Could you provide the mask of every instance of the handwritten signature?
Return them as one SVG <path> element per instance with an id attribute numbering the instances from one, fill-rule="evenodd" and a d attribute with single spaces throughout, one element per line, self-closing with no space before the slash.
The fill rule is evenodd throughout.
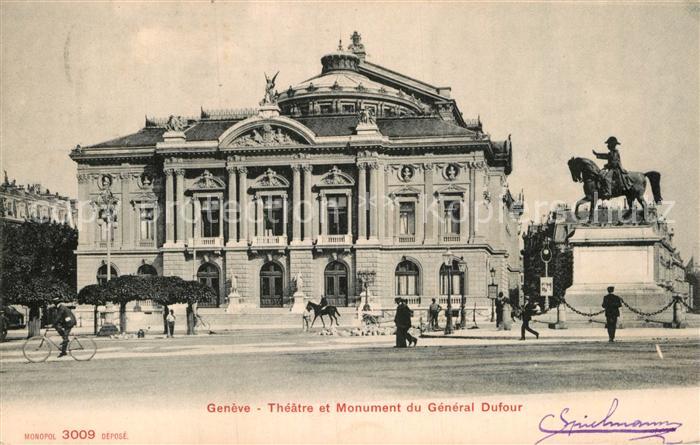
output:
<path id="1" fill-rule="evenodd" d="M 546 414 L 539 422 L 539 431 L 546 434 L 534 444 L 537 445 L 554 436 L 561 435 L 587 434 L 614 433 L 635 435 L 628 440 L 638 440 L 652 438 L 659 438 L 663 444 L 671 443 L 666 441 L 666 435 L 676 431 L 684 424 L 680 422 L 666 421 L 646 421 L 637 419 L 630 421 L 612 421 L 612 417 L 619 405 L 619 400 L 614 398 L 607 413 L 601 420 L 589 420 L 587 415 L 583 415 L 586 421 L 568 420 L 570 408 L 562 408 L 557 422 L 555 414 Z"/>

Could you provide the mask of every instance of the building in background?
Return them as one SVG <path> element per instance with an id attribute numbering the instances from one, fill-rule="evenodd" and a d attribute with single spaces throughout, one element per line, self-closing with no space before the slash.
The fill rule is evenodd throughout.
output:
<path id="1" fill-rule="evenodd" d="M 359 34 L 352 35 L 352 45 L 321 57 L 322 73 L 278 93 L 273 90 L 275 78 L 268 78 L 265 96 L 259 108 L 243 110 L 202 110 L 198 117 L 149 118 L 137 133 L 71 151 L 71 157 L 78 165 L 79 201 L 96 203 L 106 191 L 118 201 L 110 230 L 100 220 L 99 207 L 82 206 L 78 259 L 78 289 L 106 278 L 108 266 L 113 276 L 125 274 L 174 275 L 206 283 L 216 291 L 218 297 L 199 306 L 224 309 L 231 294 L 248 310 L 261 311 L 292 306 L 295 289 L 316 301 L 325 295 L 331 304 L 342 307 L 358 305 L 362 288 L 357 274 L 372 271 L 375 278 L 368 286 L 373 307 L 394 307 L 395 296 L 406 297 L 414 307 L 427 307 L 433 297 L 446 302 L 449 274 L 441 259 L 448 249 L 468 265 L 463 277 L 453 264 L 453 304 L 458 305 L 463 291 L 470 306 L 491 307 L 486 287 L 493 282 L 506 291 L 520 287 L 519 223 L 523 197 L 513 198 L 506 181 L 513 168 L 511 137 L 496 142 L 485 132 L 479 119 L 465 121 L 448 87 L 436 87 L 367 61 Z M 106 263 L 107 242 L 110 246 L 111 264 Z"/>
<path id="2" fill-rule="evenodd" d="M 42 188 L 40 184 L 18 185 L 15 180 L 10 181 L 6 172 L 4 172 L 4 179 L 0 186 L 0 217 L 3 221 L 20 223 L 27 220 L 63 223 L 74 227 L 77 215 L 77 201 Z"/>

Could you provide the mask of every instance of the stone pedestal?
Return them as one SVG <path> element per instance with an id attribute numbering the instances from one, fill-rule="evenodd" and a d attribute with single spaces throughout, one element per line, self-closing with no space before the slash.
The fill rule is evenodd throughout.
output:
<path id="1" fill-rule="evenodd" d="M 228 304 L 226 308 L 226 313 L 242 313 L 245 307 L 244 299 L 243 299 L 238 291 L 234 289 L 228 296 Z"/>
<path id="2" fill-rule="evenodd" d="M 622 298 L 629 306 L 644 312 L 653 312 L 665 306 L 671 299 L 670 292 L 658 285 L 655 280 L 656 259 L 655 244 L 661 241 L 660 235 L 655 232 L 651 226 L 604 226 L 578 227 L 569 242 L 573 249 L 573 283 L 566 293 L 566 301 L 577 310 L 586 313 L 595 313 L 602 310 L 601 304 L 608 286 L 615 286 L 614 293 Z M 623 306 L 621 312 L 627 321 L 643 319 Z M 660 320 L 671 319 L 673 312 L 669 310 L 652 318 Z M 574 313 L 570 313 L 571 322 L 575 319 L 588 319 Z M 604 320 L 602 313 L 594 318 Z"/>
<path id="3" fill-rule="evenodd" d="M 296 291 L 293 295 L 294 300 L 291 308 L 289 312 L 299 314 L 303 313 L 308 302 L 309 301 L 304 293 L 300 291 Z"/>
<path id="4" fill-rule="evenodd" d="M 566 319 L 567 317 L 566 310 L 566 306 L 561 302 L 557 307 L 557 321 L 548 325 L 550 329 L 567 329 Z"/>
<path id="5" fill-rule="evenodd" d="M 499 328 L 499 330 L 511 330 L 512 324 L 512 322 L 511 305 L 506 303 L 503 308 L 503 320 L 502 324 Z"/>
<path id="6" fill-rule="evenodd" d="M 259 106 L 258 113 L 261 118 L 266 119 L 279 116 L 281 111 L 276 103 L 269 103 L 271 104 L 266 104 Z"/>

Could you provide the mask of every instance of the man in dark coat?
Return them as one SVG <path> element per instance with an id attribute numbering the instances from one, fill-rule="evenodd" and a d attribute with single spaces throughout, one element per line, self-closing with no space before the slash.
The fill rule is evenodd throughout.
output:
<path id="1" fill-rule="evenodd" d="M 441 306 L 437 303 L 435 298 L 433 298 L 431 303 L 429 307 L 429 316 L 430 318 L 429 323 L 431 330 L 435 330 L 439 329 L 438 320 L 439 314 L 441 310 Z"/>
<path id="2" fill-rule="evenodd" d="M 522 317 L 521 336 L 520 340 L 525 340 L 525 332 L 527 331 L 533 334 L 539 339 L 539 333 L 528 326 L 532 316 L 539 314 L 538 313 L 537 306 L 535 302 L 534 298 L 530 298 L 525 305 L 522 310 L 521 319 Z"/>
<path id="3" fill-rule="evenodd" d="M 70 332 L 76 323 L 76 318 L 70 308 L 58 299 L 54 299 L 53 301 L 56 306 L 56 315 L 53 323 L 53 327 L 62 338 L 61 351 L 58 356 L 59 358 L 67 355 L 66 351 L 68 346 Z"/>
<path id="4" fill-rule="evenodd" d="M 394 320 L 396 327 L 396 348 L 403 348 L 407 347 L 406 343 L 407 341 L 415 346 L 417 343 L 417 339 L 410 335 L 408 331 L 411 326 L 411 312 L 406 303 L 408 301 L 398 297 L 394 300 L 397 304 L 396 314 Z"/>
<path id="5" fill-rule="evenodd" d="M 497 328 L 501 328 L 503 324 L 503 316 L 504 306 L 506 302 L 503 292 L 500 292 L 495 300 L 496 324 Z"/>
<path id="6" fill-rule="evenodd" d="M 608 294 L 604 296 L 602 306 L 605 310 L 606 321 L 606 325 L 609 337 L 609 342 L 614 342 L 617 320 L 620 314 L 619 309 L 622 305 L 622 301 L 618 296 L 614 294 L 614 287 L 612 286 L 607 287 Z"/>
<path id="7" fill-rule="evenodd" d="M 617 183 L 623 191 L 627 191 L 630 187 L 627 176 L 627 172 L 622 168 L 620 152 L 617 148 L 620 143 L 615 136 L 611 136 L 605 142 L 609 151 L 608 153 L 599 153 L 593 150 L 593 154 L 599 159 L 603 159 L 608 160 L 603 169 L 609 170 L 611 176 L 606 175 L 607 171 L 602 173 L 605 179 L 602 183 L 601 196 L 607 197 L 612 195 L 614 191 L 614 184 Z"/>

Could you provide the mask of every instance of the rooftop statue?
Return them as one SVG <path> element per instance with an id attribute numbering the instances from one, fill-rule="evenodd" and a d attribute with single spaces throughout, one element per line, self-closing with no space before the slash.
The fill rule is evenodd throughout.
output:
<path id="1" fill-rule="evenodd" d="M 187 126 L 187 121 L 183 117 L 171 115 L 168 119 L 166 126 L 167 131 L 171 131 L 180 132 L 185 130 Z"/>
<path id="2" fill-rule="evenodd" d="M 376 120 L 372 109 L 363 108 L 359 111 L 358 116 L 359 124 L 372 125 L 376 125 Z"/>
<path id="3" fill-rule="evenodd" d="M 609 160 L 602 171 L 591 159 L 574 157 L 567 162 L 573 181 L 583 183 L 585 196 L 576 203 L 574 213 L 578 219 L 579 206 L 590 202 L 589 222 L 592 222 L 595 212 L 596 204 L 598 199 L 609 199 L 621 196 L 625 197 L 629 208 L 623 217 L 627 218 L 631 214 L 635 200 L 642 206 L 644 218 L 646 217 L 647 204 L 644 198 L 646 187 L 646 179 L 649 179 L 655 203 L 659 204 L 662 200 L 660 186 L 661 174 L 653 170 L 645 173 L 637 172 L 628 172 L 622 168 L 619 152 L 616 146 L 620 144 L 616 137 L 612 136 L 606 141 L 609 153 L 598 153 L 593 151 L 596 157 Z"/>
<path id="4" fill-rule="evenodd" d="M 266 85 L 265 90 L 265 95 L 259 105 L 264 105 L 276 103 L 277 97 L 277 93 L 275 90 L 275 82 L 279 72 L 279 70 L 272 78 L 268 77 L 265 72 Z"/>

